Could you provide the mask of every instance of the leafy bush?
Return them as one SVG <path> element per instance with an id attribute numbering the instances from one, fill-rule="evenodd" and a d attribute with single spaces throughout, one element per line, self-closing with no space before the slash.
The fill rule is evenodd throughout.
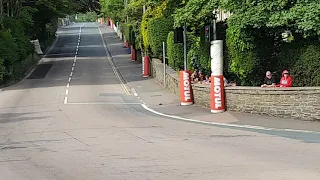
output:
<path id="1" fill-rule="evenodd" d="M 19 56 L 16 52 L 18 48 L 18 47 L 16 44 L 14 39 L 9 31 L 3 31 L 1 32 L 0 33 L 0 59 L 3 59 L 3 64 L 5 68 L 5 75 L 4 80 L 8 79 L 6 78 L 11 78 L 13 75 L 13 63 L 18 60 Z"/>
<path id="2" fill-rule="evenodd" d="M 77 17 L 76 22 L 95 22 L 97 20 L 98 16 L 96 13 L 97 12 L 88 12 L 84 14 L 81 14 L 83 13 L 77 14 Z"/>
<path id="3" fill-rule="evenodd" d="M 166 18 L 162 16 L 163 17 L 152 18 L 148 23 L 148 28 L 149 34 L 150 46 L 154 57 L 162 57 L 163 49 L 163 42 L 166 42 L 168 35 L 169 32 L 173 30 L 173 19 L 169 18 Z"/>
<path id="4" fill-rule="evenodd" d="M 7 16 L 4 20 L 5 25 L 7 29 L 9 29 L 12 36 L 17 46 L 17 48 L 16 53 L 19 55 L 18 60 L 22 60 L 26 58 L 27 56 L 33 52 L 34 48 L 34 46 L 30 42 L 28 38 L 25 33 L 25 29 L 23 25 L 23 21 L 19 19 L 15 19 L 8 17 Z"/>
<path id="5" fill-rule="evenodd" d="M 151 16 L 150 11 L 147 11 L 143 16 L 141 24 L 140 29 L 142 40 L 142 47 L 148 55 L 149 52 L 150 44 L 149 45 L 150 41 L 149 39 L 148 24 L 149 19 Z"/>
<path id="6" fill-rule="evenodd" d="M 135 44 L 135 40 L 133 36 L 132 37 L 133 29 L 133 25 L 131 24 L 125 24 L 125 30 L 124 32 L 126 40 L 127 42 L 128 40 L 129 44 L 133 45 Z"/>
<path id="7" fill-rule="evenodd" d="M 2 59 L 0 59 L 0 85 L 3 81 L 3 80 L 5 72 L 5 68 L 4 63 Z"/>
<path id="8" fill-rule="evenodd" d="M 288 43 L 281 46 L 279 55 L 278 56 L 278 62 L 276 65 L 279 71 L 279 77 L 281 74 L 281 70 L 288 69 L 293 77 L 293 86 L 320 86 L 320 76 L 319 72 L 320 68 L 320 46 L 318 42 L 314 42 L 312 43 L 304 41 L 305 42 L 300 42 Z"/>
<path id="9" fill-rule="evenodd" d="M 174 32 L 170 31 L 172 32 L 169 32 L 167 40 L 167 48 L 168 62 L 169 66 L 176 70 L 184 69 L 183 68 L 184 64 L 183 59 L 184 61 L 183 52 L 183 45 L 181 44 L 175 44 L 174 41 Z"/>

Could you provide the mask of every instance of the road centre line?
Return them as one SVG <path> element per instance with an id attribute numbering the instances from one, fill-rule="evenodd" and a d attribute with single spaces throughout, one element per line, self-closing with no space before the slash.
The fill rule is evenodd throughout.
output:
<path id="1" fill-rule="evenodd" d="M 69 94 L 69 89 L 73 74 L 74 71 L 77 58 L 77 56 L 79 49 L 80 42 L 81 40 L 81 36 L 82 28 L 84 25 L 84 23 L 83 23 L 79 30 L 79 34 L 78 43 L 76 49 L 76 53 L 75 53 L 73 65 L 71 71 L 70 76 L 68 80 L 66 92 L 66 97 L 64 99 L 64 104 L 67 104 L 68 102 L 68 97 L 67 97 Z"/>

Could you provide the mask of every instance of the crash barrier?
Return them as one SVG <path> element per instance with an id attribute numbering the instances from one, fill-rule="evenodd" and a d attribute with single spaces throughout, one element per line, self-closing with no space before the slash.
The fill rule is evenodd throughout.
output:
<path id="1" fill-rule="evenodd" d="M 234 86 L 236 87 L 226 87 L 225 89 L 226 109 L 231 111 L 258 114 L 279 117 L 285 117 L 303 120 L 320 120 L 320 87 L 302 87 L 280 88 L 272 88 L 250 87 Z M 194 103 L 204 107 L 208 108 L 208 112 L 211 109 L 210 104 L 210 86 L 203 84 L 192 84 Z M 166 68 L 166 89 L 174 93 L 178 96 L 180 96 L 180 79 L 178 73 L 168 66 Z M 164 73 L 164 68 L 161 60 L 156 59 L 152 59 L 152 75 L 159 83 L 163 85 Z"/>
<path id="2" fill-rule="evenodd" d="M 187 70 L 185 71 L 180 71 L 180 81 L 179 79 L 180 85 L 180 103 L 182 106 L 186 106 L 194 104 L 193 103 L 193 94 L 191 82 L 191 72 Z"/>
<path id="3" fill-rule="evenodd" d="M 36 40 L 29 41 L 33 44 L 34 44 L 35 50 L 35 52 L 39 55 L 43 55 L 43 51 L 41 50 L 41 46 L 38 39 Z"/>

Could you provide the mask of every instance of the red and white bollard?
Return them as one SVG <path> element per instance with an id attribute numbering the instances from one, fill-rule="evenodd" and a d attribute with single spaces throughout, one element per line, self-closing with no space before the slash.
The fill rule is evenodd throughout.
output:
<path id="1" fill-rule="evenodd" d="M 142 72 L 144 78 L 145 76 L 145 78 L 150 76 L 150 57 L 148 56 L 144 56 L 142 64 Z"/>
<path id="2" fill-rule="evenodd" d="M 131 46 L 131 59 L 132 61 L 136 61 L 136 52 L 133 46 Z"/>
<path id="3" fill-rule="evenodd" d="M 210 106 L 212 114 L 213 113 L 220 113 L 225 111 L 225 95 L 224 86 L 223 65 L 223 41 L 221 40 L 216 40 L 211 42 L 211 48 L 210 52 L 211 56 L 211 72 L 212 70 L 211 79 L 210 102 Z"/>
<path id="4" fill-rule="evenodd" d="M 224 85 L 224 79 L 223 75 L 219 75 L 221 76 L 211 76 L 211 87 L 210 98 L 211 102 L 210 104 L 211 112 L 213 113 L 217 113 L 224 112 L 225 110 L 225 102 Z"/>
<path id="5" fill-rule="evenodd" d="M 187 71 L 180 71 L 180 101 L 182 106 L 192 105 L 193 103 L 193 93 L 191 83 L 191 73 L 188 69 Z"/>

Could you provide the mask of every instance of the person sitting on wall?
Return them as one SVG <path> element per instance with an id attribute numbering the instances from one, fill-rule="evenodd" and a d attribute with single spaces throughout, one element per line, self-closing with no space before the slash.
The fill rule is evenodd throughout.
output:
<path id="1" fill-rule="evenodd" d="M 204 77 L 205 79 L 204 74 L 201 70 L 199 73 L 199 80 L 200 82 L 204 81 Z"/>
<path id="2" fill-rule="evenodd" d="M 195 70 L 191 75 L 191 80 L 194 82 L 198 82 L 199 80 L 199 74 L 197 69 L 195 69 Z"/>
<path id="3" fill-rule="evenodd" d="M 205 78 L 202 83 L 205 84 L 210 84 L 211 80 L 210 79 L 210 75 L 206 75 Z"/>
<path id="4" fill-rule="evenodd" d="M 292 87 L 293 82 L 292 78 L 289 73 L 288 70 L 284 70 L 282 73 L 282 78 L 280 79 L 280 83 L 279 87 Z"/>
<path id="5" fill-rule="evenodd" d="M 264 80 L 264 84 L 261 85 L 261 87 L 276 87 L 276 81 L 274 77 L 270 71 L 267 71 L 266 74 L 266 76 Z"/>

